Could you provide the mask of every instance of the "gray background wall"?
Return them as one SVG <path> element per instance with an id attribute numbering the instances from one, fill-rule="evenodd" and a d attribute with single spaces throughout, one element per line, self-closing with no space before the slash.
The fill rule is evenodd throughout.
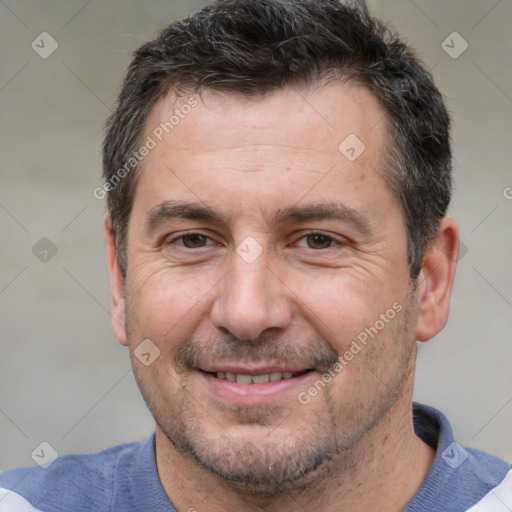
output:
<path id="1" fill-rule="evenodd" d="M 112 107 L 132 51 L 172 20 L 206 4 L 200 1 L 71 0 L 67 1 L 4 0 L 0 2 L 0 155 L 0 301 L 1 323 L 0 358 L 0 467 L 34 464 L 30 453 L 44 441 L 60 453 L 91 451 L 146 437 L 154 427 L 133 380 L 126 350 L 117 344 L 110 330 L 108 310 L 108 283 L 102 230 L 103 204 L 91 195 L 100 182 L 100 149 L 103 122 Z M 451 418 L 459 441 L 512 460 L 512 270 L 512 172 L 511 126 L 512 112 L 512 2 L 508 0 L 373 1 L 369 2 L 375 14 L 393 22 L 420 54 L 446 96 L 454 121 L 455 178 L 456 188 L 451 213 L 459 220 L 465 252 L 459 262 L 449 326 L 433 340 L 420 348 L 415 399 L 440 407 Z M 34 41 L 40 54 L 51 51 L 51 41 L 37 36 L 46 30 L 59 44 L 55 52 L 44 60 L 30 45 Z"/>

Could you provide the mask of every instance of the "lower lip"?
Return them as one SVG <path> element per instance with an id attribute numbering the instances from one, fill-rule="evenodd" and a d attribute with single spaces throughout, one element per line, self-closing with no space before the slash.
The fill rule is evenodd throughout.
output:
<path id="1" fill-rule="evenodd" d="M 294 391 L 298 394 L 298 387 L 304 387 L 304 382 L 312 377 L 315 372 L 311 371 L 301 375 L 287 379 L 282 379 L 278 381 L 258 384 L 240 384 L 224 379 L 217 378 L 207 373 L 201 372 L 201 375 L 216 395 L 223 399 L 238 405 L 256 405 L 266 403 L 277 400 Z"/>

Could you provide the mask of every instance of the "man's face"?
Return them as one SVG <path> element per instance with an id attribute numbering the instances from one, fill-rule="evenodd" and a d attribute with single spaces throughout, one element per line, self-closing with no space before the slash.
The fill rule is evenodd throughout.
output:
<path id="1" fill-rule="evenodd" d="M 409 278 L 404 221 L 399 205 L 383 180 L 385 114 L 372 94 L 360 87 L 332 86 L 309 92 L 280 91 L 261 99 L 248 100 L 207 91 L 194 108 L 179 109 L 186 102 L 167 97 L 153 108 L 144 131 L 157 142 L 145 159 L 130 218 L 128 241 L 128 265 L 125 285 L 127 330 L 117 336 L 129 345 L 136 377 L 143 395 L 157 421 L 157 436 L 163 432 L 181 454 L 190 457 L 212 472 L 238 485 L 275 492 L 288 483 L 306 482 L 307 477 L 347 460 L 363 438 L 396 408 L 411 389 L 415 342 L 416 301 Z M 188 113 L 160 140 L 154 135 L 176 110 Z M 144 339 L 156 359 L 150 365 L 133 354 Z"/>

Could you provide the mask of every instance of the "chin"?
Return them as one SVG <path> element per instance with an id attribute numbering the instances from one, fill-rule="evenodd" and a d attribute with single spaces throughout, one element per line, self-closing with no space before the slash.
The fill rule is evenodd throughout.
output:
<path id="1" fill-rule="evenodd" d="M 286 437 L 280 428 L 270 429 L 264 434 L 261 428 L 248 427 L 246 434 L 233 435 L 226 431 L 219 434 L 215 437 L 208 436 L 195 429 L 189 433 L 186 440 L 167 436 L 182 455 L 192 459 L 200 467 L 243 494 L 261 497 L 274 498 L 292 491 L 300 491 L 329 472 L 327 468 L 333 458 L 333 449 L 326 435 L 310 439 L 305 436 L 295 438 Z M 252 430 L 256 430 L 256 435 L 250 435 Z"/>

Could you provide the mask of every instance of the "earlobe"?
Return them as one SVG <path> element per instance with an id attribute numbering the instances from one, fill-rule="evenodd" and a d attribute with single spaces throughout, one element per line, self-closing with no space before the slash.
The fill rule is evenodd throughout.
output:
<path id="1" fill-rule="evenodd" d="M 418 296 L 419 306 L 416 330 L 416 340 L 421 341 L 427 341 L 440 332 L 447 322 L 452 288 L 454 279 L 459 247 L 459 234 L 456 222 L 452 218 L 446 217 L 441 220 L 439 228 L 434 238 L 425 251 L 421 272 L 418 281 Z"/>
<path id="2" fill-rule="evenodd" d="M 115 238 L 110 219 L 106 219 L 104 223 L 107 247 L 107 260 L 110 276 L 111 283 L 110 288 L 110 303 L 111 323 L 114 334 L 119 343 L 127 346 L 127 339 L 125 325 L 125 308 L 124 285 L 124 278 L 119 265 L 115 244 Z"/>

